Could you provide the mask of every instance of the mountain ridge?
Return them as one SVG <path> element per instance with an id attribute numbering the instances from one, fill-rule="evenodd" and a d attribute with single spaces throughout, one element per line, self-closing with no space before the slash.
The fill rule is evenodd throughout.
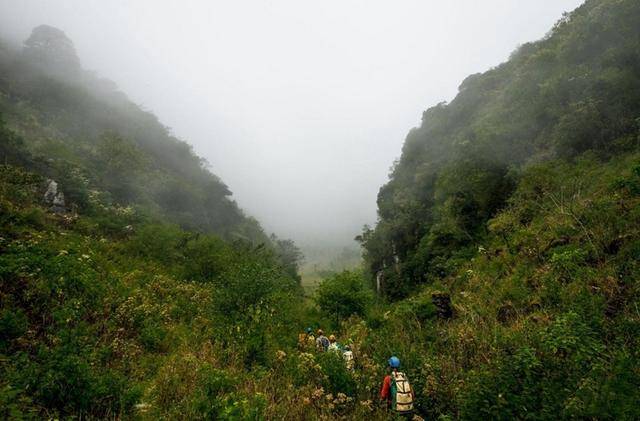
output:
<path id="1" fill-rule="evenodd" d="M 378 223 L 375 230 L 365 231 L 369 270 L 373 274 L 384 273 L 391 284 L 397 283 L 397 296 L 402 296 L 408 286 L 398 278 L 410 279 L 409 284 L 418 284 L 441 277 L 435 261 L 447 260 L 453 247 L 463 249 L 480 240 L 485 222 L 501 208 L 515 187 L 518 171 L 530 163 L 556 158 L 570 159 L 592 149 L 602 154 L 614 154 L 616 148 L 622 153 L 630 147 L 626 139 L 637 132 L 638 104 L 638 32 L 636 23 L 639 13 L 633 2 L 589 0 L 570 14 L 566 14 L 543 40 L 523 45 L 512 54 L 510 60 L 484 73 L 470 76 L 461 83 L 458 95 L 449 103 L 441 103 L 424 112 L 422 125 L 410 131 L 404 143 L 401 156 L 393 168 L 388 183 L 381 188 L 378 197 Z"/>
<path id="2" fill-rule="evenodd" d="M 36 28 L 20 51 L 5 47 L 0 65 L 0 89 L 3 93 L 0 104 L 0 110 L 11 129 L 24 138 L 30 151 L 51 161 L 59 161 L 61 166 L 70 166 L 81 172 L 90 184 L 112 194 L 112 199 L 120 202 L 141 205 L 153 214 L 161 214 L 188 229 L 197 229 L 256 242 L 269 242 L 257 220 L 246 216 L 231 198 L 231 192 L 218 176 L 213 174 L 205 160 L 197 156 L 189 144 L 175 137 L 154 115 L 131 102 L 115 83 L 82 69 L 72 43 L 63 32 L 50 26 L 43 25 Z M 109 161 L 108 157 L 99 155 L 119 143 L 137 164 L 146 164 L 144 170 L 121 177 L 106 168 L 100 168 L 100 161 Z M 80 189 L 77 180 L 72 180 L 59 170 L 57 174 L 63 191 Z M 67 197 L 81 208 L 87 200 L 72 193 Z"/>

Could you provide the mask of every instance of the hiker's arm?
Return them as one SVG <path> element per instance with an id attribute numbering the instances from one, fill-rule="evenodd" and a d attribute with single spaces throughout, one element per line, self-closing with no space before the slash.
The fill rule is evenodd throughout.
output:
<path id="1" fill-rule="evenodd" d="M 390 392 L 390 385 L 391 387 L 390 381 L 390 377 L 386 376 L 383 382 L 383 384 L 382 388 L 380 392 L 380 398 L 381 400 L 385 400 L 389 398 Z"/>

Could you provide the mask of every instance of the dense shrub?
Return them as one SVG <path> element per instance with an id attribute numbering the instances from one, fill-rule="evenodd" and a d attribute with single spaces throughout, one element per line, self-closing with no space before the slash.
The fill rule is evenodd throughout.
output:
<path id="1" fill-rule="evenodd" d="M 400 158 L 392 169 L 388 183 L 380 189 L 377 201 L 379 220 L 374 230 L 367 228 L 361 236 L 368 275 L 372 279 L 382 279 L 381 289 L 385 296 L 394 300 L 405 298 L 415 290 L 416 285 L 434 282 L 452 275 L 471 257 L 475 248 L 486 240 L 488 222 L 507 204 L 521 173 L 530 163 L 562 158 L 570 161 L 588 152 L 605 159 L 637 150 L 639 135 L 638 117 L 640 110 L 639 26 L 635 23 L 640 17 L 640 7 L 635 0 L 589 0 L 560 21 L 544 39 L 523 46 L 511 56 L 510 60 L 484 73 L 471 76 L 462 83 L 456 98 L 449 103 L 442 103 L 424 112 L 421 125 L 407 135 Z M 571 192 L 556 191 L 556 204 L 570 211 Z M 597 260 L 597 232 L 590 250 L 581 250 Z M 586 228 L 593 222 L 585 213 L 579 221 Z M 605 216 L 601 209 L 593 209 L 593 215 Z M 524 218 L 534 209 L 522 209 Z M 625 187 L 634 192 L 634 181 Z M 579 225 L 567 229 L 584 230 Z M 569 218 L 577 217 L 567 212 Z"/>
<path id="2" fill-rule="evenodd" d="M 315 300 L 318 306 L 330 317 L 334 320 L 336 325 L 342 320 L 352 315 L 364 315 L 368 305 L 371 301 L 372 297 L 371 291 L 366 288 L 364 280 L 361 273 L 353 271 L 343 271 L 343 272 L 323 280 L 319 285 L 315 295 Z"/>

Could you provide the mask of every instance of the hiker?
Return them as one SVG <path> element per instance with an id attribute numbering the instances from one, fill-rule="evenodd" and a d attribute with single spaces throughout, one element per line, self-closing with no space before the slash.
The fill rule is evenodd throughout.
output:
<path id="1" fill-rule="evenodd" d="M 307 344 L 306 342 L 307 349 L 312 350 L 315 346 L 315 339 L 316 339 L 314 335 L 311 327 L 308 327 L 307 330 Z"/>
<path id="2" fill-rule="evenodd" d="M 312 332 L 312 327 L 306 327 L 305 332 L 298 334 L 298 347 L 300 351 L 304 351 L 306 349 L 312 349 L 315 344 L 315 338 Z"/>
<path id="3" fill-rule="evenodd" d="M 317 350 L 321 352 L 325 352 L 327 351 L 330 344 L 329 340 L 325 335 L 324 337 L 324 332 L 320 328 L 317 332 L 318 336 L 316 339 L 316 346 Z"/>
<path id="4" fill-rule="evenodd" d="M 355 362 L 353 353 L 349 345 L 346 345 L 344 349 L 343 356 L 343 358 L 345 361 L 346 368 L 350 371 L 353 371 L 355 367 Z"/>
<path id="5" fill-rule="evenodd" d="M 340 346 L 337 342 L 335 335 L 330 335 L 329 337 L 329 341 L 330 343 L 328 347 L 328 349 L 329 351 L 340 352 Z"/>
<path id="6" fill-rule="evenodd" d="M 399 371 L 400 365 L 400 361 L 397 357 L 393 356 L 388 359 L 388 365 L 390 372 L 384 379 L 382 388 L 380 394 L 380 399 L 385 402 L 387 407 L 399 415 L 409 415 L 413 413 L 413 402 L 415 397 L 414 392 L 409 383 L 407 376 L 403 373 Z"/>

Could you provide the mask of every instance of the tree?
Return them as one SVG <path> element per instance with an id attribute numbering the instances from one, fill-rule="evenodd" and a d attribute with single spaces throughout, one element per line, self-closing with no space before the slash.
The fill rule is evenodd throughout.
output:
<path id="1" fill-rule="evenodd" d="M 56 75 L 65 78 L 80 72 L 80 62 L 75 50 L 73 43 L 64 32 L 57 28 L 46 25 L 41 25 L 33 29 L 30 36 L 24 43 L 24 51 L 26 56 L 34 62 Z"/>
<path id="2" fill-rule="evenodd" d="M 637 148 L 638 118 L 640 114 L 640 46 L 639 4 L 637 0 L 595 0 L 586 2 L 574 12 L 564 17 L 543 40 L 523 46 L 506 62 L 484 73 L 471 76 L 464 80 L 456 97 L 450 103 L 441 103 L 424 112 L 421 125 L 408 133 L 399 159 L 392 168 L 389 180 L 380 190 L 378 196 L 378 222 L 373 230 L 365 230 L 360 240 L 363 245 L 366 268 L 370 278 L 385 274 L 382 294 L 391 299 L 401 299 L 419 284 L 435 282 L 451 273 L 486 235 L 486 224 L 505 204 L 513 192 L 518 174 L 533 162 L 540 162 L 555 157 L 572 160 L 587 152 L 609 158 Z"/>
<path id="3" fill-rule="evenodd" d="M 372 299 L 372 292 L 365 287 L 364 280 L 360 271 L 345 271 L 324 280 L 320 283 L 316 292 L 315 301 L 322 311 L 334 317 L 337 325 L 340 320 L 355 314 L 363 315 Z"/>
<path id="4" fill-rule="evenodd" d="M 277 256 L 285 272 L 289 274 L 294 279 L 300 281 L 300 278 L 298 274 L 299 267 L 304 258 L 303 254 L 299 248 L 298 248 L 293 240 L 287 239 L 279 239 L 274 233 L 270 237 L 271 242 Z"/>
<path id="5" fill-rule="evenodd" d="M 1 114 L 0 115 L 0 165 L 5 164 L 16 164 L 23 165 L 30 161 L 30 157 L 23 140 L 7 128 Z"/>
<path id="6" fill-rule="evenodd" d="M 100 139 L 96 149 L 96 156 L 97 166 L 100 173 L 100 181 L 101 187 L 110 192 L 117 201 L 123 203 L 133 203 L 143 189 L 138 178 L 139 174 L 147 167 L 148 162 L 143 153 L 133 142 L 114 133 L 105 133 Z"/>

